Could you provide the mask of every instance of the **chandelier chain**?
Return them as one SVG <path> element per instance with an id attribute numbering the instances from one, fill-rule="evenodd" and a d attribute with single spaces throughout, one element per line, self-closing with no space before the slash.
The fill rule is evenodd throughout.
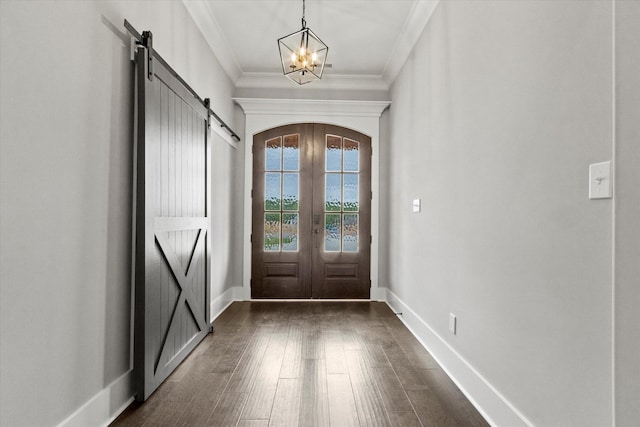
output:
<path id="1" fill-rule="evenodd" d="M 305 28 L 306 28 L 305 11 L 305 0 L 303 0 L 302 18 L 302 27 Z"/>

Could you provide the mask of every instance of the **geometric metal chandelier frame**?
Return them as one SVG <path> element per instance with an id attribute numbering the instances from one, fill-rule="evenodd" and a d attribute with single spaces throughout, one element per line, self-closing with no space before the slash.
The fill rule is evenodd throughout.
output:
<path id="1" fill-rule="evenodd" d="M 286 36 L 281 37 L 278 41 L 281 62 L 284 75 L 299 85 L 303 85 L 312 81 L 321 79 L 325 65 L 328 52 L 328 47 L 311 29 L 306 26 L 305 13 L 305 0 L 303 1 L 302 29 Z"/>

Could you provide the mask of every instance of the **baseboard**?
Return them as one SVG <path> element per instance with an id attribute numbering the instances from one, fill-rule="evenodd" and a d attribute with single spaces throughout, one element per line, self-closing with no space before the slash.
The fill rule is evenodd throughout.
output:
<path id="1" fill-rule="evenodd" d="M 432 356 L 470 401 L 492 426 L 524 426 L 533 427 L 532 423 L 521 413 L 503 396 L 469 363 L 402 300 L 388 289 L 380 288 L 386 290 L 386 302 L 394 312 L 402 313 L 399 318 Z"/>
<path id="2" fill-rule="evenodd" d="M 66 427 L 107 426 L 118 416 L 132 403 L 134 399 L 132 391 L 132 371 L 128 371 L 99 392 L 77 410 L 58 425 L 58 427 Z"/>
<path id="3" fill-rule="evenodd" d="M 228 288 L 225 292 L 211 302 L 210 307 L 210 318 L 212 323 L 233 301 L 241 300 L 242 290 L 242 286 L 233 286 Z"/>
<path id="4" fill-rule="evenodd" d="M 370 297 L 371 301 L 387 302 L 387 288 L 382 287 L 378 287 L 376 288 L 371 288 L 371 293 Z"/>
<path id="5" fill-rule="evenodd" d="M 58 427 L 68 427 L 107 426 L 117 418 L 134 400 L 132 389 L 132 371 L 128 371 L 99 392 L 73 413 L 58 425 Z M 229 288 L 221 295 L 211 302 L 211 321 L 218 317 L 232 302 L 241 299 L 242 291 L 242 286 L 235 286 Z"/>

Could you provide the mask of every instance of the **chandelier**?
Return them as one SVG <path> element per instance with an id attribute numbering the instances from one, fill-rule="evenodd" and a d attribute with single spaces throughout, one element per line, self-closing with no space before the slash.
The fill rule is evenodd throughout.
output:
<path id="1" fill-rule="evenodd" d="M 300 85 L 305 84 L 317 79 L 321 79 L 325 65 L 328 48 L 313 31 L 306 26 L 305 13 L 305 0 L 303 0 L 302 25 L 302 29 L 293 33 L 278 39 L 278 43 L 283 72 L 285 76 Z"/>

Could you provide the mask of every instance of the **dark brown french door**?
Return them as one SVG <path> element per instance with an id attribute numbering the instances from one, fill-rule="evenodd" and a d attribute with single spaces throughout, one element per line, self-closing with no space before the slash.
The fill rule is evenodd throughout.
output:
<path id="1" fill-rule="evenodd" d="M 370 264 L 371 142 L 369 137 L 353 130 L 332 125 L 305 123 L 284 126 L 268 130 L 254 136 L 253 146 L 252 259 L 251 293 L 253 298 L 370 298 Z"/>

